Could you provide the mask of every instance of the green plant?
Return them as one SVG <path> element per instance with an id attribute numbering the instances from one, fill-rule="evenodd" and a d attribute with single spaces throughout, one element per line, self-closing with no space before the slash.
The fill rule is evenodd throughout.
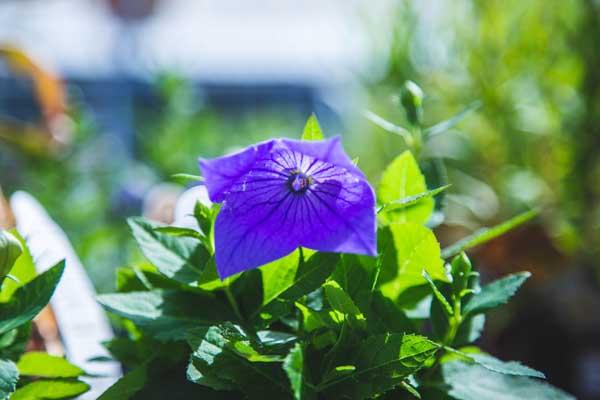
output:
<path id="1" fill-rule="evenodd" d="M 30 337 L 32 319 L 48 304 L 63 273 L 65 265 L 63 260 L 44 272 L 36 276 L 33 261 L 30 254 L 17 237 L 7 231 L 1 230 L 0 236 L 0 399 L 25 400 L 44 399 L 48 398 L 57 399 L 70 398 L 86 392 L 90 386 L 78 379 L 85 372 L 61 357 L 54 356 L 41 352 L 24 352 Z"/>
<path id="2" fill-rule="evenodd" d="M 120 317 L 123 336 L 105 344 L 108 350 L 130 371 L 103 395 L 102 400 L 138 398 L 276 399 L 351 399 L 415 397 L 429 399 L 520 399 L 524 398 L 567 399 L 572 397 L 542 381 L 544 374 L 515 362 L 505 362 L 488 355 L 473 345 L 482 332 L 486 312 L 508 301 L 529 276 L 526 272 L 515 274 L 483 286 L 465 251 L 529 220 L 537 214 L 529 211 L 499 226 L 479 232 L 443 250 L 427 224 L 435 208 L 434 195 L 448 188 L 429 189 L 413 155 L 408 151 L 399 155 L 384 171 L 377 191 L 378 253 L 376 257 L 321 252 L 300 248 L 270 264 L 220 280 L 215 263 L 214 229 L 220 206 L 197 203 L 194 214 L 200 229 L 161 226 L 137 217 L 128 221 L 135 239 L 149 262 L 118 270 L 117 278 L 118 293 L 102 295 L 98 300 L 108 311 Z M 323 138 L 315 118 L 310 119 L 303 136 L 308 141 Z"/>

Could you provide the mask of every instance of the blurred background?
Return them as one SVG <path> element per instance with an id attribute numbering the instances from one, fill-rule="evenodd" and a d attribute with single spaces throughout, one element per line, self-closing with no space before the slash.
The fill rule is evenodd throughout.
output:
<path id="1" fill-rule="evenodd" d="M 197 156 L 211 157 L 273 136 L 299 137 L 308 114 L 315 111 L 326 135 L 343 135 L 345 147 L 374 183 L 385 165 L 407 147 L 417 154 L 431 189 L 447 182 L 454 186 L 438 204 L 445 212 L 431 223 L 443 244 L 450 243 L 480 227 L 491 225 L 532 207 L 542 207 L 542 215 L 535 222 L 477 249 L 473 255 L 485 281 L 519 270 L 531 270 L 534 276 L 514 302 L 490 316 L 480 345 L 504 359 L 518 359 L 546 373 L 552 383 L 584 399 L 600 399 L 600 2 L 593 0 L 559 2 L 504 0 L 384 0 L 376 2 L 343 1 L 139 0 L 0 0 L 0 191 L 0 226 L 11 226 L 11 215 L 3 200 L 17 190 L 26 190 L 38 199 L 68 235 L 99 293 L 114 289 L 114 270 L 139 257 L 129 237 L 124 217 L 141 214 L 171 223 L 174 203 L 186 187 L 170 178 L 175 173 L 197 174 Z M 422 116 L 417 127 L 402 107 L 402 89 L 410 79 L 424 91 Z M 406 142 L 398 126 L 429 133 L 426 141 Z"/>

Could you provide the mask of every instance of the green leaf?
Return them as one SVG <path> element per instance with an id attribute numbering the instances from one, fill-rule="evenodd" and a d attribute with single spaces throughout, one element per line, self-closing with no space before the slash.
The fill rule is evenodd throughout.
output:
<path id="1" fill-rule="evenodd" d="M 147 380 L 147 365 L 144 364 L 130 371 L 124 375 L 103 393 L 97 400 L 127 400 L 129 399 L 143 388 Z"/>
<path id="2" fill-rule="evenodd" d="M 9 302 L 5 303 L 0 303 L 0 334 L 3 334 L 24 324 L 32 320 L 46 305 L 49 301 L 56 287 L 59 282 L 65 267 L 64 260 L 54 266 L 27 283 L 17 289 L 13 294 Z"/>
<path id="3" fill-rule="evenodd" d="M 89 389 L 89 385 L 83 382 L 75 380 L 38 380 L 30 383 L 18 389 L 10 398 L 12 400 L 48 400 L 72 398 L 88 391 Z"/>
<path id="4" fill-rule="evenodd" d="M 364 316 L 360 309 L 356 305 L 351 298 L 336 281 L 329 281 L 323 285 L 328 302 L 333 309 L 343 314 L 352 316 L 359 320 L 365 320 Z"/>
<path id="5" fill-rule="evenodd" d="M 380 292 L 376 290 L 373 295 L 369 310 L 367 313 L 367 322 L 370 333 L 398 333 L 402 332 L 407 333 L 416 332 L 415 326 L 404 313 L 393 301 L 386 297 Z"/>
<path id="6" fill-rule="evenodd" d="M 434 189 L 423 192 L 384 204 L 379 208 L 378 212 L 385 212 L 398 210 L 411 207 L 417 204 L 424 199 L 431 198 L 440 193 L 452 186 L 449 184 Z"/>
<path id="7" fill-rule="evenodd" d="M 542 381 L 522 376 L 507 375 L 494 372 L 479 365 L 456 361 L 443 363 L 441 367 L 444 380 L 449 387 L 448 394 L 459 400 L 495 400 L 499 399 L 508 400 L 539 399 L 550 400 L 574 400 L 574 397 Z"/>
<path id="8" fill-rule="evenodd" d="M 48 378 L 72 378 L 80 376 L 85 373 L 82 369 L 72 364 L 62 357 L 53 356 L 43 352 L 28 352 L 21 357 L 17 364 L 21 376 L 32 376 Z"/>
<path id="9" fill-rule="evenodd" d="M 454 256 L 465 250 L 472 248 L 487 242 L 519 226 L 535 217 L 539 214 L 539 210 L 529 210 L 510 219 L 500 224 L 490 228 L 482 228 L 448 247 L 444 248 L 442 252 L 442 257 L 446 259 Z"/>
<path id="10" fill-rule="evenodd" d="M 433 293 L 434 297 L 438 302 L 447 316 L 455 315 L 451 305 L 445 297 L 437 287 L 431 278 L 424 269 L 423 276 L 427 281 Z"/>
<path id="11" fill-rule="evenodd" d="M 475 101 L 468 106 L 457 114 L 452 117 L 448 119 L 438 123 L 424 130 L 424 135 L 428 138 L 438 135 L 447 131 L 452 128 L 460 122 L 471 113 L 475 111 L 481 107 L 481 101 Z"/>
<path id="12" fill-rule="evenodd" d="M 320 387 L 329 398 L 365 399 L 379 395 L 401 384 L 403 380 L 423 367 L 426 361 L 436 353 L 441 346 L 423 337 L 416 335 L 387 334 L 373 336 L 363 341 L 357 349 L 354 361 L 350 364 L 356 367 L 355 371 L 331 381 L 323 383 Z"/>
<path id="13" fill-rule="evenodd" d="M 188 341 L 193 350 L 192 357 L 196 377 L 202 378 L 199 383 L 212 386 L 218 391 L 227 386 L 237 388 L 243 392 L 251 399 L 280 398 L 288 398 L 291 393 L 285 374 L 279 363 L 266 362 L 252 362 L 241 356 L 235 349 L 234 345 L 240 336 L 240 332 L 229 325 L 224 326 L 212 326 L 208 328 L 200 328 L 189 332 Z"/>
<path id="14" fill-rule="evenodd" d="M 171 177 L 175 180 L 185 182 L 201 182 L 205 179 L 201 176 L 183 173 L 179 173 L 177 174 L 173 174 Z"/>
<path id="15" fill-rule="evenodd" d="M 304 359 L 303 350 L 301 345 L 297 343 L 290 351 L 283 362 L 283 368 L 287 375 L 290 382 L 295 400 L 301 400 L 316 399 L 316 394 L 313 388 L 306 384 L 306 379 Z"/>
<path id="16" fill-rule="evenodd" d="M 135 238 L 142 252 L 150 262 L 154 264 L 161 273 L 170 278 L 188 284 L 197 282 L 210 256 L 208 252 L 202 244 L 197 238 L 182 236 L 173 236 L 169 234 L 155 231 L 162 226 L 141 218 L 129 218 L 128 223 Z"/>
<path id="17" fill-rule="evenodd" d="M 523 272 L 512 274 L 505 277 L 483 287 L 479 293 L 475 293 L 471 299 L 466 304 L 463 309 L 464 315 L 482 313 L 505 303 L 510 299 L 521 286 L 531 275 L 529 272 Z"/>
<path id="18" fill-rule="evenodd" d="M 381 290 L 383 294 L 392 299 L 396 299 L 402 292 L 411 287 L 428 284 L 422 274 L 423 268 L 433 280 L 447 281 L 440 253 L 440 246 L 431 230 L 419 224 L 413 223 L 395 223 L 386 227 L 391 234 L 394 246 L 391 252 L 383 256 L 389 258 L 383 265 L 381 273 Z"/>
<path id="19" fill-rule="evenodd" d="M 186 330 L 199 326 L 206 326 L 235 318 L 232 312 L 225 304 L 210 296 L 195 293 L 178 291 L 154 290 L 153 291 L 133 292 L 118 294 L 108 294 L 99 296 L 98 301 L 109 311 L 128 319 L 161 341 L 177 340 L 184 339 L 186 335 Z"/>
<path id="20" fill-rule="evenodd" d="M 181 237 L 189 237 L 194 238 L 199 240 L 203 240 L 203 235 L 199 232 L 193 229 L 171 226 L 160 226 L 154 229 L 155 233 L 156 232 L 168 234 L 172 236 Z"/>
<path id="21" fill-rule="evenodd" d="M 317 117 L 313 112 L 309 117 L 305 125 L 301 139 L 307 141 L 323 140 L 324 136 L 321 129 Z"/>
<path id="22" fill-rule="evenodd" d="M 508 375 L 525 376 L 537 378 L 545 378 L 545 375 L 541 372 L 526 366 L 516 361 L 508 361 L 508 362 L 500 360 L 490 355 L 483 353 L 465 353 L 466 356 L 478 364 L 494 372 Z"/>
<path id="23" fill-rule="evenodd" d="M 18 370 L 16 366 L 12 361 L 6 360 L 0 360 L 0 399 L 8 398 L 9 395 L 15 391 L 17 382 L 19 378 L 19 374 Z"/>
<path id="24" fill-rule="evenodd" d="M 10 231 L 20 242 L 22 246 L 23 252 L 21 256 L 17 258 L 9 274 L 15 278 L 15 280 L 5 280 L 0 291 L 0 303 L 8 301 L 17 288 L 30 281 L 36 276 L 36 269 L 31 255 L 25 243 L 24 239 L 20 236 L 16 230 Z"/>
<path id="25" fill-rule="evenodd" d="M 260 268 L 262 275 L 263 299 L 262 304 L 263 306 L 269 303 L 275 299 L 294 284 L 300 263 L 300 251 L 296 250 L 290 254 L 273 262 L 263 266 Z"/>
<path id="26" fill-rule="evenodd" d="M 320 287 L 330 276 L 339 260 L 339 255 L 334 253 L 314 253 L 306 260 L 302 261 L 297 269 L 293 280 L 286 280 L 287 284 L 279 289 L 279 294 L 269 302 L 265 304 L 253 314 L 253 318 L 259 316 L 262 321 L 270 321 L 288 311 L 292 306 L 294 301 Z"/>
<path id="27" fill-rule="evenodd" d="M 386 131 L 397 135 L 403 138 L 406 143 L 410 145 L 413 141 L 410 131 L 402 127 L 392 123 L 388 121 L 371 111 L 367 110 L 364 112 L 364 116 L 373 123 Z"/>
<path id="28" fill-rule="evenodd" d="M 427 190 L 425 179 L 419 168 L 417 163 L 410 151 L 405 151 L 393 160 L 383 173 L 379 187 L 378 194 L 378 201 L 382 204 L 390 203 L 428 191 Z M 423 197 L 418 203 L 409 208 L 394 210 L 379 215 L 380 219 L 385 223 L 398 222 L 415 222 L 423 225 L 429 218 L 434 208 L 434 200 L 430 197 Z"/>
<path id="29" fill-rule="evenodd" d="M 9 232 L 4 230 L 0 230 L 0 286 L 4 278 L 10 271 L 16 261 L 21 255 L 23 252 L 23 248 L 18 239 Z"/>
<path id="30" fill-rule="evenodd" d="M 3 341 L 0 345 L 0 359 L 9 359 L 16 362 L 25 351 L 31 332 L 31 322 L 28 322 L 2 335 L 0 341 Z"/>

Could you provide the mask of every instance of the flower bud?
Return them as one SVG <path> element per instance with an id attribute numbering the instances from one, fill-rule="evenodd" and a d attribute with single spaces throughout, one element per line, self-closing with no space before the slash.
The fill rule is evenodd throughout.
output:
<path id="1" fill-rule="evenodd" d="M 422 114 L 422 110 L 423 90 L 416 84 L 410 80 L 405 82 L 401 90 L 401 103 L 405 110 L 408 121 L 413 125 L 417 126 L 421 124 Z"/>
<path id="2" fill-rule="evenodd" d="M 16 261 L 23 251 L 21 244 L 17 238 L 6 230 L 0 230 L 0 283 L 5 276 L 9 273 Z"/>

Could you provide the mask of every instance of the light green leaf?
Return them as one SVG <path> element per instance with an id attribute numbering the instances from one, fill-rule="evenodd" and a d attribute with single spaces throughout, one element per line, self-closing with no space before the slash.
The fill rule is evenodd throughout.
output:
<path id="1" fill-rule="evenodd" d="M 382 275 L 385 279 L 381 286 L 382 293 L 391 299 L 395 299 L 408 288 L 426 284 L 427 282 L 421 273 L 424 269 L 431 278 L 436 280 L 447 281 L 440 253 L 440 246 L 431 230 L 417 223 L 395 223 L 388 226 L 392 236 L 395 252 L 395 258 L 384 264 Z"/>
<path id="2" fill-rule="evenodd" d="M 62 275 L 65 265 L 63 260 L 54 266 L 27 283 L 18 288 L 7 303 L 0 303 L 0 334 L 3 334 L 24 324 L 32 320 L 46 305 L 49 301 Z"/>
<path id="3" fill-rule="evenodd" d="M 292 306 L 294 301 L 320 287 L 330 276 L 339 260 L 339 255 L 334 253 L 314 253 L 308 259 L 301 262 L 295 273 L 294 280 L 285 279 L 286 285 L 278 289 L 279 294 L 269 302 L 265 304 L 255 312 L 253 314 L 253 318 L 258 316 L 264 321 L 272 320 L 286 312 Z"/>
<path id="4" fill-rule="evenodd" d="M 306 141 L 323 140 L 324 136 L 321 129 L 317 117 L 313 112 L 308 119 L 305 125 L 301 139 Z"/>
<path id="5" fill-rule="evenodd" d="M 177 173 L 179 174 L 174 174 L 171 176 L 174 180 L 186 182 L 201 182 L 205 179 L 201 176 L 183 173 Z"/>
<path id="6" fill-rule="evenodd" d="M 16 261 L 23 252 L 23 248 L 19 240 L 9 232 L 4 230 L 0 230 L 0 286 L 4 278 L 10 271 Z"/>
<path id="7" fill-rule="evenodd" d="M 521 286 L 531 275 L 528 271 L 509 275 L 483 287 L 479 293 L 474 294 L 472 298 L 467 302 L 463 309 L 464 315 L 482 313 L 505 303 L 510 299 Z"/>
<path id="8" fill-rule="evenodd" d="M 301 345 L 297 343 L 290 351 L 283 362 L 283 368 L 287 375 L 291 385 L 295 400 L 307 400 L 316 398 L 316 394 L 312 388 L 306 384 L 303 350 Z"/>
<path id="9" fill-rule="evenodd" d="M 22 246 L 23 252 L 21 256 L 17 258 L 9 274 L 17 280 L 5 280 L 0 291 L 0 302 L 7 302 L 17 288 L 30 281 L 36 276 L 36 271 L 33 259 L 25 243 L 24 239 L 20 236 L 16 230 L 12 230 L 11 232 L 20 242 Z"/>
<path id="10" fill-rule="evenodd" d="M 379 208 L 378 212 L 386 212 L 391 211 L 398 210 L 411 207 L 420 202 L 421 200 L 433 197 L 452 186 L 449 184 L 443 186 L 414 195 L 410 196 L 384 204 Z"/>
<path id="11" fill-rule="evenodd" d="M 187 284 L 197 282 L 210 256 L 208 252 L 202 244 L 197 238 L 182 236 L 176 236 L 156 231 L 156 229 L 162 226 L 142 218 L 129 218 L 128 222 L 135 239 L 144 255 L 154 264 L 161 273 L 170 278 Z"/>
<path id="12" fill-rule="evenodd" d="M 360 309 L 356 305 L 351 298 L 336 281 L 329 281 L 323 286 L 328 301 L 333 309 L 343 314 L 352 316 L 360 320 L 365 320 L 364 316 Z"/>
<path id="13" fill-rule="evenodd" d="M 83 370 L 67 361 L 65 358 L 57 356 L 53 356 L 43 352 L 28 352 L 21 357 L 17 364 L 20 374 L 24 376 L 31 376 L 49 378 L 72 378 L 80 376 L 85 373 Z"/>
<path id="14" fill-rule="evenodd" d="M 189 237 L 194 238 L 199 240 L 203 240 L 204 236 L 199 232 L 193 229 L 171 226 L 160 226 L 154 229 L 155 233 L 156 232 L 168 234 L 172 236 L 181 237 Z"/>
<path id="15" fill-rule="evenodd" d="M 19 378 L 19 374 L 18 370 L 16 366 L 12 361 L 8 360 L 0 360 L 0 399 L 6 399 L 9 395 L 15 391 L 17 382 Z"/>
<path id="16" fill-rule="evenodd" d="M 487 242 L 519 226 L 535 217 L 539 214 L 539 210 L 529 210 L 510 219 L 500 224 L 490 228 L 481 228 L 472 234 L 449 246 L 443 249 L 442 253 L 442 257 L 446 259 L 454 256 L 465 250 L 472 248 Z"/>
<path id="17" fill-rule="evenodd" d="M 460 400 L 514 400 L 533 399 L 556 400 L 575 400 L 574 397 L 542 381 L 527 377 L 501 374 L 489 370 L 480 365 L 464 363 L 459 361 L 442 363 L 441 367 L 445 383 L 450 387 L 448 393 L 454 398 Z"/>
<path id="18" fill-rule="evenodd" d="M 387 334 L 368 337 L 356 350 L 356 354 L 351 365 L 356 366 L 356 371 L 320 385 L 320 389 L 324 391 L 325 395 L 337 398 L 360 399 L 370 398 L 381 394 L 401 384 L 403 380 L 423 367 L 426 361 L 436 353 L 441 346 L 423 337 L 416 335 Z"/>
<path id="19" fill-rule="evenodd" d="M 38 380 L 30 383 L 22 387 L 12 394 L 10 400 L 50 400 L 72 398 L 88 391 L 89 389 L 89 385 L 83 382 L 75 380 Z"/>
<path id="20" fill-rule="evenodd" d="M 299 266 L 300 258 L 300 254 L 299 249 L 286 256 L 261 267 L 260 268 L 262 274 L 263 292 L 263 305 L 268 304 L 293 285 L 296 278 L 296 274 Z"/>
<path id="21" fill-rule="evenodd" d="M 98 300 L 107 310 L 130 320 L 158 339 L 164 341 L 185 339 L 186 329 L 202 326 L 206 326 L 235 318 L 231 310 L 223 303 L 214 298 L 201 294 L 180 291 L 154 290 L 153 291 L 133 292 L 118 294 L 108 294 L 99 296 Z"/>
<path id="22" fill-rule="evenodd" d="M 427 191 L 425 179 L 421 172 L 417 163 L 410 151 L 405 151 L 393 160 L 383 173 L 379 187 L 378 194 L 378 201 L 382 204 L 392 203 L 408 197 L 417 195 Z M 420 201 L 409 208 L 395 210 L 380 214 L 379 217 L 384 223 L 399 222 L 415 222 L 423 225 L 429 218 L 434 208 L 434 200 L 430 197 L 423 197 Z"/>
<path id="23" fill-rule="evenodd" d="M 449 130 L 463 120 L 467 116 L 481 107 L 481 101 L 475 101 L 468 106 L 457 114 L 452 117 L 448 119 L 438 123 L 424 130 L 424 135 L 428 138 L 432 137 L 445 132 Z"/>
<path id="24" fill-rule="evenodd" d="M 403 138 L 406 143 L 410 145 L 413 141 L 411 133 L 407 129 L 392 123 L 388 121 L 371 111 L 367 110 L 364 112 L 364 116 L 373 123 L 386 131 L 397 135 Z"/>

